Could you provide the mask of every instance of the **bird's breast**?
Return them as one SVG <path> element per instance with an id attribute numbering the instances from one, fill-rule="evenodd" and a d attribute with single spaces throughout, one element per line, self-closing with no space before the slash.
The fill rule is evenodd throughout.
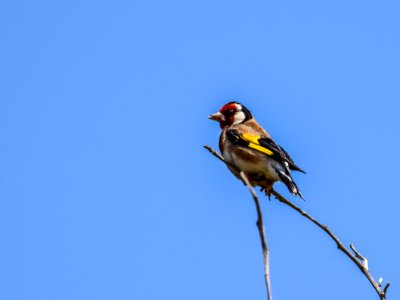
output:
<path id="1" fill-rule="evenodd" d="M 275 170 L 274 166 L 277 162 L 271 158 L 260 152 L 247 148 L 231 144 L 224 147 L 223 156 L 226 161 L 232 164 L 240 170 L 246 173 L 251 174 L 261 174 L 267 178 L 271 180 L 275 181 L 279 180 L 279 176 Z"/>

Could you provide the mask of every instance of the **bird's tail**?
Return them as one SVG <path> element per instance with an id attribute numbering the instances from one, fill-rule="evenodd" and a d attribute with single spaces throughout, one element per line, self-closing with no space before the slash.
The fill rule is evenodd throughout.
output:
<path id="1" fill-rule="evenodd" d="M 287 187 L 290 192 L 294 195 L 298 195 L 301 199 L 305 200 L 302 194 L 296 184 L 293 180 L 289 172 L 287 173 L 286 173 L 282 170 L 279 171 L 277 170 L 278 175 L 280 179 Z"/>

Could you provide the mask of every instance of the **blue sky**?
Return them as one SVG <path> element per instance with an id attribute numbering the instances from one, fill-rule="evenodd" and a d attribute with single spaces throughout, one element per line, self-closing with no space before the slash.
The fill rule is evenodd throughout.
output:
<path id="1" fill-rule="evenodd" d="M 359 251 L 369 258 L 372 275 L 392 281 L 387 300 L 400 298 L 398 197 L 400 82 L 399 2 L 391 1 L 171 1 L 3 1 L 0 5 L 0 147 L 0 298 L 12 300 L 147 299 L 266 299 L 254 204 L 247 191 L 223 165 L 202 148 L 205 143 L 217 148 L 220 127 L 205 118 L 229 100 L 240 100 L 307 173 L 293 175 L 307 200 L 293 199 L 279 182 L 276 189 L 327 225 L 347 244 L 354 243 Z M 378 299 L 371 286 L 356 268 L 320 230 L 282 204 L 261 197 L 271 255 L 272 288 L 275 299 Z"/>

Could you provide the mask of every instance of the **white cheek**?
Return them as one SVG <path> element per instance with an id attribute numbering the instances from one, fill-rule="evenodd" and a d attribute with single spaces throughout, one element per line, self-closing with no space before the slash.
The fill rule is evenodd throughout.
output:
<path id="1" fill-rule="evenodd" d="M 245 119 L 246 117 L 244 113 L 245 112 L 240 111 L 235 113 L 234 118 L 233 124 L 238 124 L 242 123 Z"/>

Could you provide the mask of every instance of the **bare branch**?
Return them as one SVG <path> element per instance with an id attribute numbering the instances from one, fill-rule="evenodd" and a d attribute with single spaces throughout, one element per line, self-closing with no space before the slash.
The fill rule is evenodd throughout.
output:
<path id="1" fill-rule="evenodd" d="M 206 149 L 212 154 L 224 163 L 227 164 L 228 164 L 221 155 L 209 146 L 207 145 L 202 146 Z"/>
<path id="2" fill-rule="evenodd" d="M 372 276 L 368 270 L 368 260 L 359 253 L 355 248 L 353 244 L 350 245 L 351 250 L 354 252 L 354 255 L 348 250 L 326 225 L 324 225 L 300 208 L 282 196 L 274 190 L 272 190 L 272 193 L 278 201 L 285 204 L 293 209 L 312 222 L 320 228 L 330 236 L 334 240 L 337 245 L 338 249 L 342 251 L 351 261 L 353 261 L 360 270 L 365 276 L 371 284 L 379 296 L 381 300 L 386 300 L 386 294 L 390 284 L 389 281 L 382 290 L 381 285 L 381 280 L 376 281 Z M 221 155 L 220 155 L 214 150 L 208 146 L 203 146 L 210 152 L 219 159 L 226 164 L 230 166 L 240 174 L 240 170 L 239 170 L 233 165 L 226 162 Z"/>
<path id="3" fill-rule="evenodd" d="M 387 299 L 385 297 L 388 287 L 389 289 L 390 283 L 391 282 L 387 282 L 387 283 L 383 290 L 384 297 L 380 299 Z"/>
<path id="4" fill-rule="evenodd" d="M 258 228 L 260 238 L 263 252 L 264 268 L 264 274 L 267 290 L 268 300 L 272 300 L 272 293 L 270 279 L 269 256 L 269 249 L 267 245 L 265 230 L 263 223 L 263 219 L 262 212 L 257 195 L 244 172 L 239 172 L 240 176 L 242 180 L 249 190 L 252 196 L 256 206 L 257 214 L 258 218 L 256 223 Z"/>
<path id="5" fill-rule="evenodd" d="M 362 263 L 365 269 L 368 271 L 368 259 L 362 256 L 355 248 L 353 244 L 350 244 L 350 247 L 352 251 L 353 251 L 355 255 Z M 382 280 L 378 280 L 378 282 L 380 281 Z M 382 283 L 378 284 L 381 285 L 381 284 Z"/>
<path id="6" fill-rule="evenodd" d="M 324 225 L 297 206 L 291 202 L 286 199 L 277 192 L 273 190 L 272 193 L 276 199 L 292 208 L 308 219 L 315 224 L 329 235 L 336 243 L 339 250 L 340 250 L 354 262 L 360 270 L 366 277 L 372 285 L 379 296 L 381 300 L 386 300 L 386 292 L 384 288 L 382 291 L 379 282 L 375 281 L 371 274 L 369 272 L 365 265 L 368 266 L 363 260 L 367 260 L 357 252 L 354 247 L 353 251 L 358 254 L 353 255 L 341 242 L 326 225 Z M 360 258 L 356 256 L 359 254 Z"/>
<path id="7" fill-rule="evenodd" d="M 258 229 L 262 247 L 263 254 L 264 268 L 264 274 L 267 291 L 268 300 L 272 300 L 272 292 L 270 279 L 269 256 L 269 249 L 267 245 L 267 241 L 263 221 L 262 211 L 259 202 L 258 197 L 255 191 L 251 185 L 246 175 L 242 172 L 236 169 L 236 167 L 226 162 L 223 157 L 210 147 L 208 146 L 204 146 L 208 151 L 220 160 L 226 164 L 231 166 L 235 170 L 237 171 L 237 175 L 242 181 L 246 186 L 251 194 L 255 204 L 257 212 L 257 220 L 256 224 Z"/>

